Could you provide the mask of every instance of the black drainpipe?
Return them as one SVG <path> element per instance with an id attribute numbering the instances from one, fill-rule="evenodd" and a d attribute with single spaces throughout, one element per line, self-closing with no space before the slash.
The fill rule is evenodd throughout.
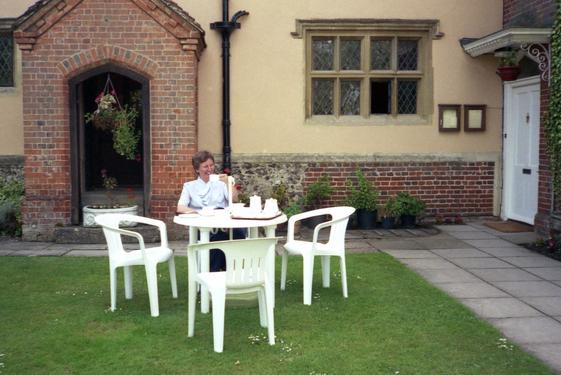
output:
<path id="1" fill-rule="evenodd" d="M 229 7 L 228 0 L 223 0 L 223 21 L 215 22 L 210 24 L 211 29 L 219 31 L 222 35 L 222 62 L 223 84 L 223 103 L 222 107 L 223 111 L 222 125 L 223 129 L 223 171 L 229 175 L 231 172 L 231 157 L 230 134 L 230 79 L 229 75 L 230 45 L 230 35 L 235 29 L 239 29 L 241 26 L 237 21 L 240 17 L 250 14 L 244 10 L 236 12 L 229 22 Z"/>

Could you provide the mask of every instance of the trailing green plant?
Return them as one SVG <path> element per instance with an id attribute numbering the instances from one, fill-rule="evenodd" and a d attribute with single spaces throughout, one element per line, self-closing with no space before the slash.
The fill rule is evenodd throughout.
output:
<path id="1" fill-rule="evenodd" d="M 14 178 L 12 179 L 7 179 L 3 177 L 0 177 L 0 235 L 15 236 L 21 236 L 22 217 L 21 210 L 21 206 L 24 196 L 24 186 L 23 182 Z"/>
<path id="2" fill-rule="evenodd" d="M 363 172 L 358 168 L 355 173 L 357 178 L 357 183 L 355 186 L 352 181 L 348 179 L 346 183 L 347 189 L 350 193 L 345 200 L 346 204 L 353 207 L 358 210 L 374 211 L 377 209 L 379 193 L 375 185 L 367 180 Z"/>
<path id="3" fill-rule="evenodd" d="M 312 208 L 318 208 L 323 200 L 325 200 L 329 198 L 333 192 L 333 189 L 331 185 L 331 181 L 330 176 L 324 175 L 317 179 L 314 183 L 309 185 L 304 199 L 305 205 Z"/>
<path id="4" fill-rule="evenodd" d="M 418 198 L 413 196 L 406 192 L 399 192 L 396 196 L 396 209 L 399 215 L 408 215 L 417 216 L 422 213 L 425 209 L 425 204 L 422 200 Z"/>
<path id="5" fill-rule="evenodd" d="M 549 101 L 549 107 L 544 126 L 547 148 L 550 161 L 550 169 L 552 176 L 553 191 L 557 199 L 561 199 L 561 6 L 558 6 L 557 12 L 551 36 L 550 84 L 549 91 L 550 96 Z"/>
<path id="6" fill-rule="evenodd" d="M 103 131 L 110 131 L 113 136 L 113 147 L 116 153 L 130 160 L 134 160 L 138 152 L 139 143 L 141 136 L 141 132 L 136 129 L 136 121 L 139 115 L 140 101 L 139 92 L 134 92 L 131 96 L 132 106 L 124 105 L 123 107 L 118 100 L 115 90 L 108 91 L 108 84 L 106 88 L 96 97 L 95 101 L 98 107 L 94 112 L 84 114 L 85 123 L 90 123 L 95 127 Z"/>
<path id="7" fill-rule="evenodd" d="M 511 67 L 518 66 L 518 60 L 516 51 L 512 50 L 508 51 L 506 51 L 499 61 L 499 67 Z"/>

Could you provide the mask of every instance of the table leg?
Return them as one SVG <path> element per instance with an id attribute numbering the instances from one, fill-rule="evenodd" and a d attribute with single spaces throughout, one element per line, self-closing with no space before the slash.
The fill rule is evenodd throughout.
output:
<path id="1" fill-rule="evenodd" d="M 271 257 L 269 263 L 268 267 L 269 283 L 271 289 L 271 293 L 273 302 L 273 307 L 274 309 L 275 299 L 275 266 L 276 252 L 274 252 L 274 254 L 272 258 Z M 265 231 L 266 237 L 275 237 L 276 227 L 276 225 L 270 225 L 272 226 L 267 226 L 265 227 Z"/>
<path id="2" fill-rule="evenodd" d="M 209 313 L 209 293 L 206 287 L 201 286 L 201 313 Z M 209 250 L 200 251 L 201 256 L 200 263 L 200 272 L 209 272 Z M 200 243 L 206 243 L 210 242 L 210 228 L 200 228 Z"/>

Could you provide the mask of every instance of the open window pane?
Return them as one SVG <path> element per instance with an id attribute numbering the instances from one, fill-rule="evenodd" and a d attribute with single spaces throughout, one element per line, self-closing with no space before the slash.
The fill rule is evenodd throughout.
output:
<path id="1" fill-rule="evenodd" d="M 418 42 L 415 40 L 403 40 L 399 39 L 398 42 L 398 70 L 411 71 L 417 70 L 418 62 Z"/>
<path id="2" fill-rule="evenodd" d="M 341 80 L 341 106 L 340 110 L 342 115 L 360 115 L 360 80 Z"/>
<path id="3" fill-rule="evenodd" d="M 334 52 L 334 39 L 312 39 L 312 70 L 333 70 Z"/>
<path id="4" fill-rule="evenodd" d="M 417 81 L 411 81 L 399 80 L 398 83 L 397 96 L 398 114 L 415 114 L 417 111 Z"/>
<path id="5" fill-rule="evenodd" d="M 341 40 L 340 57 L 340 62 L 341 70 L 361 70 L 361 40 Z"/>
<path id="6" fill-rule="evenodd" d="M 312 79 L 312 96 L 313 100 L 312 105 L 312 115 L 333 115 L 333 97 L 334 81 L 326 79 Z"/>
<path id="7" fill-rule="evenodd" d="M 11 33 L 0 33 L 0 86 L 13 86 L 13 76 L 14 58 L 14 54 L 13 41 Z"/>
<path id="8" fill-rule="evenodd" d="M 391 39 L 371 39 L 371 70 L 391 70 Z"/>
<path id="9" fill-rule="evenodd" d="M 374 80 L 370 82 L 370 114 L 391 114 L 391 80 Z"/>

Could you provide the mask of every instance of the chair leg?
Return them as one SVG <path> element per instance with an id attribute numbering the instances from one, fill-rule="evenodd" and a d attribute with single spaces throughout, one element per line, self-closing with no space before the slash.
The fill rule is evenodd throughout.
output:
<path id="1" fill-rule="evenodd" d="M 329 288 L 330 286 L 330 256 L 321 256 L 322 270 L 322 279 L 323 287 L 325 288 Z"/>
<path id="2" fill-rule="evenodd" d="M 188 292 L 188 337 L 194 337 L 195 319 L 196 308 L 197 290 L 197 284 L 193 281 L 189 281 Z"/>
<path id="3" fill-rule="evenodd" d="M 158 293 L 157 276 L 157 264 L 146 264 L 145 266 L 147 282 L 149 298 L 151 315 L 153 317 L 158 317 L 159 315 Z"/>
<path id="4" fill-rule="evenodd" d="M 177 285 L 176 274 L 175 264 L 173 255 L 172 255 L 168 262 L 170 277 L 172 292 L 173 299 L 178 297 Z"/>
<path id="5" fill-rule="evenodd" d="M 307 305 L 311 305 L 312 286 L 313 278 L 314 259 L 314 255 L 303 255 L 303 278 L 304 282 L 303 291 L 303 303 Z"/>
<path id="6" fill-rule="evenodd" d="M 224 326 L 225 302 L 225 290 L 217 288 L 212 291 L 211 299 L 212 298 L 213 331 L 214 351 L 219 353 L 223 352 Z"/>
<path id="7" fill-rule="evenodd" d="M 260 324 L 263 327 L 267 327 L 267 309 L 266 292 L 263 288 L 263 290 L 260 289 L 257 293 L 259 310 Z"/>
<path id="8" fill-rule="evenodd" d="M 274 321 L 273 297 L 269 290 L 266 284 L 264 288 L 267 321 L 269 344 L 271 345 L 275 344 Z"/>
<path id="9" fill-rule="evenodd" d="M 133 295 L 133 283 L 132 266 L 125 266 L 123 267 L 124 273 L 125 295 L 126 300 L 127 299 L 132 299 Z"/>
<path id="10" fill-rule="evenodd" d="M 282 259 L 281 266 L 281 283 L 280 288 L 281 290 L 285 290 L 286 284 L 287 264 L 288 258 L 288 253 L 287 251 L 283 249 L 281 259 Z"/>
<path id="11" fill-rule="evenodd" d="M 344 255 L 340 257 L 340 262 L 341 276 L 342 284 L 343 296 L 348 299 L 347 281 L 346 266 L 346 262 L 345 257 Z"/>
<path id="12" fill-rule="evenodd" d="M 111 307 L 111 311 L 115 311 L 116 309 L 117 283 L 117 269 L 115 268 L 110 268 L 110 293 Z"/>

